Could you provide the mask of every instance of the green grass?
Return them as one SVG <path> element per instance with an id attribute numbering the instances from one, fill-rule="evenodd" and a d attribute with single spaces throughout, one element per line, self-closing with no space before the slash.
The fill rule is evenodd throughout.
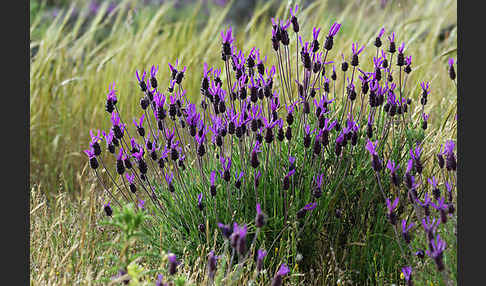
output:
<path id="1" fill-rule="evenodd" d="M 124 1 L 118 14 L 104 18 L 100 16 L 88 22 L 81 16 L 74 23 L 60 16 L 47 26 L 41 21 L 41 13 L 31 13 L 31 51 L 35 51 L 35 56 L 31 58 L 30 83 L 30 120 L 31 220 L 31 277 L 34 285 L 46 283 L 61 284 L 98 284 L 109 268 L 105 259 L 97 259 L 113 253 L 114 249 L 102 247 L 102 243 L 118 238 L 118 233 L 108 227 L 102 231 L 99 222 L 102 216 L 101 206 L 105 200 L 101 186 L 92 183 L 83 149 L 88 145 L 89 129 L 107 129 L 109 121 L 103 106 L 109 83 L 116 81 L 121 113 L 128 121 L 137 114 L 139 95 L 134 71 L 148 68 L 153 64 L 160 64 L 159 79 L 169 78 L 168 63 L 180 58 L 189 70 L 183 84 L 190 98 L 197 102 L 203 61 L 212 66 L 221 66 L 219 32 L 228 26 L 223 23 L 228 9 L 215 9 L 209 18 L 203 20 L 192 16 L 198 13 L 197 7 L 186 18 L 168 21 L 174 10 L 170 5 L 162 5 L 158 11 L 140 9 L 136 14 L 128 8 L 131 1 Z M 322 27 L 325 32 L 334 20 L 343 24 L 329 57 L 338 61 L 341 51 L 349 55 L 351 43 L 357 41 L 370 47 L 375 35 L 382 26 L 397 33 L 399 42 L 406 41 L 406 54 L 413 55 L 413 71 L 406 83 L 411 96 L 417 103 L 420 90 L 419 81 L 431 81 L 432 91 L 425 111 L 430 113 L 430 125 L 436 132 L 428 130 L 424 158 L 432 157 L 446 139 L 456 139 L 454 115 L 456 106 L 456 90 L 446 75 L 447 58 L 455 55 L 457 34 L 456 23 L 456 3 L 452 1 L 420 1 L 402 4 L 400 8 L 396 3 L 382 11 L 374 1 L 362 3 L 358 10 L 353 4 L 347 4 L 342 11 L 325 2 L 315 3 L 299 14 L 300 23 L 306 40 L 314 26 Z M 382 221 L 362 223 L 370 228 L 349 228 L 349 219 L 360 220 L 382 217 L 382 208 L 372 209 L 372 205 L 382 203 L 362 194 L 356 184 L 360 180 L 351 180 L 341 188 L 349 190 L 349 195 L 359 202 L 343 219 L 347 224 L 335 221 L 314 235 L 322 238 L 314 248 L 324 250 L 311 261 L 299 264 L 299 270 L 312 268 L 319 279 L 330 273 L 336 278 L 355 281 L 359 275 L 355 271 L 359 265 L 367 265 L 369 269 L 362 269 L 360 273 L 377 273 L 374 281 L 385 282 L 396 281 L 400 273 L 391 263 L 393 256 L 383 254 L 393 250 L 385 237 L 377 237 L 388 225 Z M 270 16 L 282 17 L 289 11 L 283 4 L 276 15 L 269 14 L 270 3 L 259 5 L 247 26 L 234 27 L 238 46 L 248 52 L 254 44 L 273 61 L 270 39 Z M 356 257 L 349 260 L 335 261 L 324 238 L 332 237 L 336 232 L 342 234 L 345 247 L 333 247 L 336 257 Z M 204 268 L 195 262 L 188 275 L 196 277 Z M 445 40 L 439 41 L 442 30 L 451 25 L 455 25 Z M 455 237 L 450 230 L 444 231 L 448 245 L 454 245 Z M 428 159 L 425 177 L 438 172 Z M 417 286 L 436 279 L 425 275 L 418 277 Z M 365 239 L 369 244 L 363 253 L 361 240 L 354 241 L 343 236 Z M 314 250 L 304 241 L 301 245 L 304 255 Z M 359 62 L 370 62 L 371 53 L 367 52 Z M 357 178 L 370 170 L 359 170 L 353 175 Z M 424 272 L 429 274 L 435 265 L 427 264 Z M 456 251 L 449 251 L 447 260 L 453 260 Z M 325 268 L 329 273 L 321 273 L 320 265 L 330 265 Z M 187 245 L 173 245 L 182 252 Z M 248 217 L 253 212 L 246 210 L 241 217 Z M 295 251 L 295 247 L 287 249 L 289 257 Z M 413 118 L 421 116 L 417 106 Z M 364 207 L 370 211 L 366 215 L 360 212 Z M 201 257 L 210 250 L 201 248 Z M 285 239 L 292 241 L 290 229 Z M 154 261 L 147 268 L 158 268 Z M 334 201 L 350 202 L 341 198 Z M 60 235 L 48 235 L 54 231 Z M 172 229 L 164 229 L 167 234 Z"/>

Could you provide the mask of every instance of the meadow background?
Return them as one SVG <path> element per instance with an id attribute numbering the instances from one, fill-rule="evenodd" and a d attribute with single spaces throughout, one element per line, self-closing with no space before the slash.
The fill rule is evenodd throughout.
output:
<path id="1" fill-rule="evenodd" d="M 115 81 L 121 99 L 119 108 L 125 114 L 134 116 L 139 101 L 138 88 L 134 71 L 148 68 L 153 64 L 160 65 L 159 78 L 169 77 L 168 63 L 180 58 L 190 71 L 185 79 L 185 87 L 191 100 L 198 102 L 200 81 L 205 61 L 210 65 L 220 65 L 220 31 L 232 25 L 239 48 L 249 51 L 257 42 L 263 54 L 270 54 L 271 17 L 287 15 L 289 1 L 177 1 L 30 1 L 30 253 L 31 285 L 98 285 L 109 267 L 103 259 L 113 251 L 103 243 L 120 239 L 118 232 L 99 223 L 103 217 L 102 206 L 107 198 L 89 172 L 88 161 L 83 152 L 89 142 L 89 130 L 93 128 L 107 129 L 110 124 L 103 107 L 109 83 Z M 420 92 L 419 81 L 431 81 L 432 90 L 426 112 L 430 112 L 429 125 L 438 132 L 430 132 L 425 154 L 435 153 L 446 139 L 456 139 L 456 126 L 453 118 L 456 108 L 456 91 L 447 75 L 447 58 L 456 56 L 457 40 L 457 1 L 296 1 L 303 9 L 300 13 L 299 20 L 308 38 L 312 27 L 322 27 L 325 31 L 334 20 L 343 24 L 333 52 L 350 51 L 351 43 L 356 41 L 370 46 L 382 25 L 389 31 L 394 31 L 407 43 L 406 53 L 413 55 L 414 69 L 409 80 L 411 97 L 418 101 Z M 206 261 L 201 261 L 201 265 L 187 266 L 184 270 L 189 277 L 196 277 Z"/>

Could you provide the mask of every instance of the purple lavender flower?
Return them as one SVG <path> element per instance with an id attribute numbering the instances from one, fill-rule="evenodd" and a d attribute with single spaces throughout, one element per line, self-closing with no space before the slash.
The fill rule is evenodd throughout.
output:
<path id="1" fill-rule="evenodd" d="M 224 237 L 228 239 L 229 239 L 231 235 L 233 232 L 233 230 L 230 225 L 222 224 L 223 223 L 218 223 L 217 225 L 220 230 L 221 230 Z"/>
<path id="2" fill-rule="evenodd" d="M 317 30 L 315 26 L 313 29 L 313 41 L 311 45 L 312 49 L 312 52 L 315 53 L 319 50 L 319 47 L 318 36 L 320 32 L 321 28 L 318 29 Z"/>
<path id="3" fill-rule="evenodd" d="M 216 272 L 217 270 L 217 262 L 219 257 L 214 254 L 214 250 L 213 250 L 209 253 L 208 258 L 208 275 L 213 281 Z"/>
<path id="4" fill-rule="evenodd" d="M 109 86 L 109 91 L 107 95 L 107 101 L 106 99 L 105 109 L 108 113 L 112 113 L 114 109 L 117 102 L 117 99 L 115 87 L 115 82 L 114 82 L 110 85 Z"/>
<path id="5" fill-rule="evenodd" d="M 355 67 L 359 65 L 359 61 L 358 57 L 361 52 L 362 52 L 364 48 L 364 44 L 361 48 L 358 49 L 358 43 L 352 43 L 352 58 L 351 65 Z"/>
<path id="6" fill-rule="evenodd" d="M 382 37 L 385 31 L 384 27 L 383 26 L 380 30 L 380 31 L 377 37 L 376 38 L 374 43 L 375 47 L 380 48 L 382 45 L 381 37 Z"/>
<path id="7" fill-rule="evenodd" d="M 283 190 L 288 190 L 290 186 L 290 178 L 295 172 L 295 170 L 291 170 L 291 172 L 290 170 L 284 178 L 283 181 Z"/>
<path id="8" fill-rule="evenodd" d="M 198 202 L 197 203 L 198 209 L 201 211 L 203 211 L 204 207 L 204 205 L 202 201 L 202 197 L 203 197 L 202 193 L 200 193 L 197 198 Z"/>
<path id="9" fill-rule="evenodd" d="M 212 197 L 213 195 L 213 198 L 216 194 L 216 187 L 215 185 L 216 173 L 215 171 L 211 171 L 210 180 L 210 191 Z"/>
<path id="10" fill-rule="evenodd" d="M 433 177 L 428 179 L 429 184 L 432 186 L 432 191 L 436 200 L 438 200 L 440 196 L 440 189 L 438 187 L 438 183 L 434 175 Z"/>
<path id="11" fill-rule="evenodd" d="M 410 244 L 411 240 L 411 237 L 409 232 L 411 228 L 416 224 L 412 223 L 410 223 L 407 227 L 407 220 L 403 218 L 401 226 L 402 232 L 402 236 L 407 244 Z"/>
<path id="12" fill-rule="evenodd" d="M 411 66 L 412 62 L 412 57 L 411 55 L 407 57 L 405 57 L 405 66 L 406 64 L 405 70 L 404 68 L 405 73 L 410 74 L 412 70 Z"/>
<path id="13" fill-rule="evenodd" d="M 427 192 L 426 192 L 424 196 L 424 200 L 423 202 L 421 201 L 417 198 L 415 200 L 424 210 L 425 217 L 430 215 L 430 208 L 429 208 L 431 201 L 429 196 Z"/>
<path id="14" fill-rule="evenodd" d="M 422 120 L 423 118 L 422 125 L 422 129 L 426 130 L 427 128 L 427 126 L 429 115 L 425 113 L 422 113 Z"/>
<path id="15" fill-rule="evenodd" d="M 395 32 L 392 32 L 392 33 L 388 38 L 390 42 L 389 47 L 389 52 L 393 54 L 394 53 L 396 52 L 395 36 Z"/>
<path id="16" fill-rule="evenodd" d="M 147 86 L 145 82 L 146 71 L 144 71 L 142 76 L 141 78 L 137 69 L 136 72 L 136 76 L 140 87 L 142 92 L 146 92 L 147 90 Z"/>
<path id="17" fill-rule="evenodd" d="M 319 198 L 322 196 L 322 186 L 324 173 L 321 173 L 321 174 L 313 177 L 313 179 L 316 185 L 313 192 L 314 197 Z"/>
<path id="18" fill-rule="evenodd" d="M 412 279 L 412 268 L 409 266 L 407 266 L 402 268 L 402 272 L 404 276 L 405 281 L 406 281 L 408 286 L 413 286 Z"/>
<path id="19" fill-rule="evenodd" d="M 394 161 L 390 159 L 387 164 L 387 167 L 390 171 L 391 179 L 394 185 L 398 187 L 400 182 L 397 174 L 397 170 L 399 170 L 399 164 L 395 164 L 395 162 Z"/>
<path id="20" fill-rule="evenodd" d="M 420 85 L 422 87 L 422 91 L 421 104 L 425 106 L 427 102 L 427 98 L 430 93 L 429 87 L 430 89 L 430 83 L 428 82 L 421 82 Z"/>
<path id="21" fill-rule="evenodd" d="M 179 263 L 177 260 L 176 255 L 172 253 L 170 253 L 168 254 L 169 266 L 169 273 L 170 275 L 174 275 L 177 271 L 177 267 Z"/>
<path id="22" fill-rule="evenodd" d="M 262 211 L 261 208 L 260 204 L 257 204 L 256 207 L 257 215 L 256 213 L 255 222 L 255 226 L 259 228 L 263 227 L 265 223 L 265 216 Z"/>
<path id="23" fill-rule="evenodd" d="M 96 158 L 94 151 L 91 149 L 87 149 L 85 150 L 84 151 L 87 156 L 88 156 L 90 164 L 90 167 L 95 170 L 96 169 L 99 167 L 99 164 Z"/>
<path id="24" fill-rule="evenodd" d="M 222 55 L 224 58 L 225 61 L 228 57 L 228 56 L 232 56 L 232 50 L 231 45 L 234 40 L 233 36 L 232 35 L 232 28 L 230 27 L 226 32 L 226 34 L 223 30 L 221 33 L 222 41 Z"/>
<path id="25" fill-rule="evenodd" d="M 455 80 L 456 76 L 455 70 L 454 67 L 454 60 L 453 58 L 449 58 L 448 62 L 449 68 L 449 77 L 453 80 Z"/>
<path id="26" fill-rule="evenodd" d="M 230 180 L 230 171 L 229 171 L 231 167 L 231 157 L 228 157 L 227 159 L 223 156 L 221 156 L 220 159 L 221 164 L 223 169 L 220 171 L 221 175 L 226 182 L 229 182 Z"/>
<path id="27" fill-rule="evenodd" d="M 446 155 L 446 169 L 449 171 L 456 171 L 457 166 L 456 157 L 454 153 L 454 150 L 455 144 L 453 140 L 450 140 L 446 141 L 444 149 L 443 154 Z"/>
<path id="28" fill-rule="evenodd" d="M 305 216 L 307 212 L 312 210 L 316 208 L 317 207 L 317 203 L 315 202 L 308 204 L 302 208 L 297 212 L 297 219 L 301 219 Z"/>
<path id="29" fill-rule="evenodd" d="M 281 265 L 279 269 L 275 275 L 272 281 L 271 286 L 281 286 L 283 282 L 283 276 L 284 276 L 290 272 L 290 269 L 285 265 L 287 264 L 281 264 Z"/>
<path id="30" fill-rule="evenodd" d="M 114 133 L 115 138 L 120 139 L 123 137 L 125 128 L 126 125 L 121 123 L 121 120 L 117 112 L 113 111 L 115 112 L 112 112 L 111 121 L 113 125 L 112 124 L 112 129 Z"/>
<path id="31" fill-rule="evenodd" d="M 296 4 L 293 10 L 292 8 L 289 9 L 291 16 L 290 22 L 292 23 L 294 32 L 297 33 L 300 31 L 298 21 L 296 16 L 298 8 L 298 5 Z"/>
<path id="32" fill-rule="evenodd" d="M 420 174 L 422 173 L 423 167 L 421 161 L 421 155 L 422 149 L 418 143 L 417 144 L 414 150 L 413 147 L 410 151 L 410 155 L 414 165 L 416 171 Z"/>
<path id="33" fill-rule="evenodd" d="M 377 142 L 378 142 L 376 139 L 375 143 L 374 143 L 368 139 L 366 146 L 366 148 L 370 153 L 372 157 L 372 167 L 375 172 L 378 172 L 382 169 L 382 165 L 381 161 L 378 157 L 378 153 L 376 152 Z"/>
<path id="34" fill-rule="evenodd" d="M 171 172 L 166 174 L 165 175 L 165 179 L 168 185 L 168 188 L 171 193 L 172 193 L 176 190 L 175 189 L 172 182 L 173 178 L 173 173 Z"/>
<path id="35" fill-rule="evenodd" d="M 254 184 L 255 189 L 258 188 L 260 180 L 259 180 L 261 176 L 261 171 L 259 170 L 258 169 L 255 175 Z"/>
<path id="36" fill-rule="evenodd" d="M 113 213 L 113 211 L 110 205 L 110 203 L 109 201 L 106 205 L 105 203 L 103 207 L 106 214 L 106 215 L 111 217 Z"/>
<path id="37" fill-rule="evenodd" d="M 244 172 L 243 171 L 239 172 L 241 173 L 235 172 L 235 187 L 238 189 L 240 189 L 242 183 L 241 180 L 244 174 Z"/>
<path id="38" fill-rule="evenodd" d="M 234 223 L 233 226 L 233 231 L 230 237 L 231 244 L 234 249 L 241 255 L 244 255 L 246 252 L 246 242 L 247 226 L 245 225 L 241 227 L 236 223 Z"/>
<path id="39" fill-rule="evenodd" d="M 157 73 L 159 69 L 158 64 L 156 68 L 155 65 L 152 65 L 150 73 L 150 83 L 152 88 L 154 89 L 158 88 L 157 87 L 156 73 Z"/>
<path id="40" fill-rule="evenodd" d="M 429 250 L 426 251 L 427 255 L 435 260 L 437 267 L 440 272 L 442 272 L 445 268 L 443 261 L 443 251 L 444 251 L 446 247 L 446 242 L 441 239 L 439 234 L 437 234 L 437 236 L 431 242 L 431 248 L 430 252 Z"/>
<path id="41" fill-rule="evenodd" d="M 437 204 L 435 204 L 432 202 L 429 203 L 437 210 L 440 211 L 441 217 L 441 223 L 443 223 L 443 224 L 447 223 L 447 213 L 449 209 L 449 207 L 447 203 L 446 205 L 444 198 L 442 197 L 437 200 Z"/>
<path id="42" fill-rule="evenodd" d="M 266 255 L 267 255 L 267 251 L 262 249 L 259 249 L 257 252 L 257 265 L 256 267 L 258 272 L 260 272 L 262 270 L 263 266 L 263 261 Z"/>
<path id="43" fill-rule="evenodd" d="M 324 49 L 328 50 L 328 51 L 332 49 L 333 45 L 333 39 L 339 30 L 341 26 L 341 24 L 339 24 L 336 22 L 334 22 L 331 27 L 329 31 L 327 37 L 326 35 L 326 40 L 324 45 Z"/>
<path id="44" fill-rule="evenodd" d="M 386 204 L 388 212 L 388 217 L 392 225 L 396 225 L 397 221 L 396 222 L 397 218 L 395 212 L 395 210 L 398 204 L 400 198 L 396 197 L 393 202 L 392 204 L 389 198 L 386 199 Z"/>
<path id="45" fill-rule="evenodd" d="M 439 221 L 434 218 L 431 219 L 429 216 L 427 216 L 422 219 L 422 225 L 424 229 L 427 234 L 429 241 L 430 244 L 433 239 L 433 235 L 434 235 L 439 224 Z M 431 246 L 431 245 L 432 244 L 428 245 Z"/>
<path id="46" fill-rule="evenodd" d="M 100 131 L 99 129 L 97 135 L 94 135 L 94 134 L 91 129 L 90 131 L 90 135 L 91 139 L 90 144 L 89 144 L 93 151 L 95 156 L 99 156 L 101 153 L 101 148 L 99 144 L 99 142 L 103 140 L 100 133 Z"/>

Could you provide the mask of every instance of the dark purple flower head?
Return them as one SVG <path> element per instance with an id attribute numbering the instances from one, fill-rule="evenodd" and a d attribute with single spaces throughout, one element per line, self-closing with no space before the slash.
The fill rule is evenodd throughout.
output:
<path id="1" fill-rule="evenodd" d="M 164 286 L 167 285 L 163 283 L 163 275 L 161 274 L 160 273 L 157 277 L 157 279 L 155 283 L 155 286 Z"/>
<path id="2" fill-rule="evenodd" d="M 169 266 L 169 273 L 170 275 L 174 275 L 177 271 L 177 265 L 180 263 L 177 260 L 176 255 L 172 253 L 170 253 L 168 254 Z"/>
<path id="3" fill-rule="evenodd" d="M 112 216 L 113 211 L 110 205 L 110 203 L 109 201 L 106 205 L 105 203 L 103 207 L 105 212 L 107 216 Z"/>
<path id="4" fill-rule="evenodd" d="M 377 139 L 374 143 L 368 139 L 366 146 L 366 148 L 372 156 L 374 155 L 378 155 L 378 153 L 376 151 L 377 144 L 378 140 Z"/>
<path id="5" fill-rule="evenodd" d="M 261 271 L 261 270 L 263 267 L 263 260 L 267 254 L 267 251 L 262 249 L 259 249 L 257 252 L 257 271 Z"/>
<path id="6" fill-rule="evenodd" d="M 399 168 L 399 164 L 395 164 L 395 162 L 394 161 L 390 159 L 387 164 L 387 168 L 389 169 L 392 174 L 396 173 L 396 172 Z"/>
<path id="7" fill-rule="evenodd" d="M 265 223 L 265 216 L 261 209 L 261 208 L 260 204 L 257 204 L 256 207 L 256 211 L 257 213 L 255 219 L 255 226 L 259 228 L 262 227 Z"/>
<path id="8" fill-rule="evenodd" d="M 102 139 L 100 130 L 97 130 L 97 135 L 94 135 L 94 134 L 91 129 L 90 132 L 90 134 L 91 140 L 89 145 L 92 147 L 94 147 L 94 145 L 98 144 L 104 139 Z"/>
<path id="9" fill-rule="evenodd" d="M 422 87 L 423 93 L 425 96 L 428 96 L 430 93 L 429 87 L 430 89 L 430 83 L 428 82 L 421 82 L 420 85 Z"/>
<path id="10" fill-rule="evenodd" d="M 387 198 L 386 201 L 387 208 L 389 213 L 391 213 L 395 210 L 397 206 L 399 201 L 399 197 L 396 197 L 393 202 L 392 204 L 390 200 L 390 199 Z"/>
<path id="11" fill-rule="evenodd" d="M 391 42 L 395 42 L 395 32 L 391 32 L 393 33 L 389 36 L 388 35 L 388 40 Z"/>
<path id="12" fill-rule="evenodd" d="M 412 268 L 409 266 L 407 266 L 402 268 L 402 272 L 404 276 L 405 281 L 407 281 L 407 282 L 411 280 Z"/>
<path id="13" fill-rule="evenodd" d="M 284 264 L 282 264 L 279 269 L 277 273 L 275 275 L 272 281 L 271 286 L 281 286 L 283 282 L 283 276 L 290 272 L 289 268 Z"/>
<path id="14" fill-rule="evenodd" d="M 408 67 L 409 66 L 412 64 L 412 57 L 411 55 L 406 57 L 405 58 L 405 63 Z"/>
<path id="15" fill-rule="evenodd" d="M 215 279 L 214 278 L 217 268 L 217 261 L 219 257 L 214 254 L 214 250 L 213 250 L 209 253 L 208 258 L 208 274 L 211 279 Z"/>
<path id="16" fill-rule="evenodd" d="M 217 225 L 220 230 L 221 230 L 224 237 L 228 239 L 230 238 L 230 237 L 233 232 L 233 230 L 231 226 L 226 224 L 218 223 Z"/>

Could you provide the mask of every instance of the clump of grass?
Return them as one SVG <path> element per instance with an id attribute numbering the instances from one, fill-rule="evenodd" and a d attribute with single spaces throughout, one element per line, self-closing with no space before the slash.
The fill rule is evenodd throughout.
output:
<path id="1" fill-rule="evenodd" d="M 406 244 L 410 244 L 408 218 L 425 219 L 419 211 L 418 177 L 423 181 L 423 147 L 427 143 L 428 115 L 425 110 L 430 91 L 429 82 L 421 82 L 421 101 L 415 105 L 408 89 L 409 77 L 416 65 L 411 55 L 405 55 L 405 40 L 398 41 L 395 32 L 388 33 L 386 46 L 382 41 L 385 29 L 375 32 L 373 54 L 367 57 L 371 65 L 362 65 L 364 45 L 353 42 L 348 52 L 330 62 L 331 52 L 342 24 L 334 22 L 323 40 L 319 40 L 320 28 L 314 27 L 312 37 L 306 42 L 298 22 L 296 5 L 287 21 L 272 18 L 271 42 L 273 62 L 256 46 L 249 51 L 240 50 L 230 28 L 221 32 L 220 52 L 223 68 L 210 67 L 205 62 L 200 88 L 200 109 L 188 99 L 184 86 L 191 71 L 178 60 L 169 66 L 170 75 L 160 81 L 158 64 L 143 72 L 136 71 L 142 112 L 133 122 L 136 129 L 131 131 L 119 110 L 119 97 L 115 82 L 110 84 L 104 109 L 111 115 L 111 129 L 91 134 L 90 148 L 86 150 L 91 168 L 111 200 L 120 207 L 126 203 L 152 203 L 150 208 L 157 223 L 148 227 L 150 245 L 158 249 L 162 247 L 180 255 L 187 249 L 194 251 L 201 245 L 209 246 L 229 259 L 228 267 L 238 272 L 260 248 L 277 249 L 268 253 L 265 266 L 273 272 L 280 268 L 273 277 L 254 277 L 259 281 L 271 280 L 280 286 L 282 277 L 289 272 L 286 265 L 301 266 L 304 273 L 316 268 L 321 271 L 319 279 L 328 281 L 323 274 L 330 262 L 361 270 L 348 275 L 353 282 L 373 283 L 398 280 L 396 264 L 411 263 L 413 248 L 405 249 L 397 228 L 393 228 L 392 243 L 381 249 L 382 261 L 370 260 L 370 254 L 377 251 L 377 245 L 389 242 L 387 237 L 370 237 L 369 233 L 386 235 L 389 229 L 386 216 L 394 227 L 399 219 L 411 212 L 403 222 L 402 233 Z M 443 225 L 447 223 L 446 209 L 451 214 L 455 159 L 453 142 L 448 140 L 446 149 L 448 173 L 441 178 L 451 192 L 447 200 L 439 194 L 435 196 Z M 431 244 L 429 256 L 434 258 L 446 284 L 451 281 L 442 264 L 443 245 L 436 231 L 425 226 Z M 320 260 L 309 248 L 319 243 L 333 255 Z M 408 196 L 410 203 L 396 210 L 399 199 Z M 412 283 L 409 265 L 402 270 L 408 283 Z M 333 266 L 330 273 L 333 284 L 340 275 Z M 317 237 L 314 230 L 324 228 L 327 237 Z M 222 233 L 211 243 L 209 236 L 219 229 Z M 347 247 L 364 239 L 364 248 Z M 199 256 L 190 255 L 183 258 L 192 264 Z M 116 161 L 111 168 L 105 153 Z M 168 236 L 162 243 L 158 238 L 161 232 Z M 112 214 L 111 206 L 105 205 L 108 216 Z M 106 141 L 106 152 L 99 144 Z M 295 50 L 290 44 L 295 36 Z M 391 177 L 385 175 L 388 167 Z M 382 271 L 386 277 L 377 277 Z M 227 275 L 225 281 L 234 279 Z"/>

